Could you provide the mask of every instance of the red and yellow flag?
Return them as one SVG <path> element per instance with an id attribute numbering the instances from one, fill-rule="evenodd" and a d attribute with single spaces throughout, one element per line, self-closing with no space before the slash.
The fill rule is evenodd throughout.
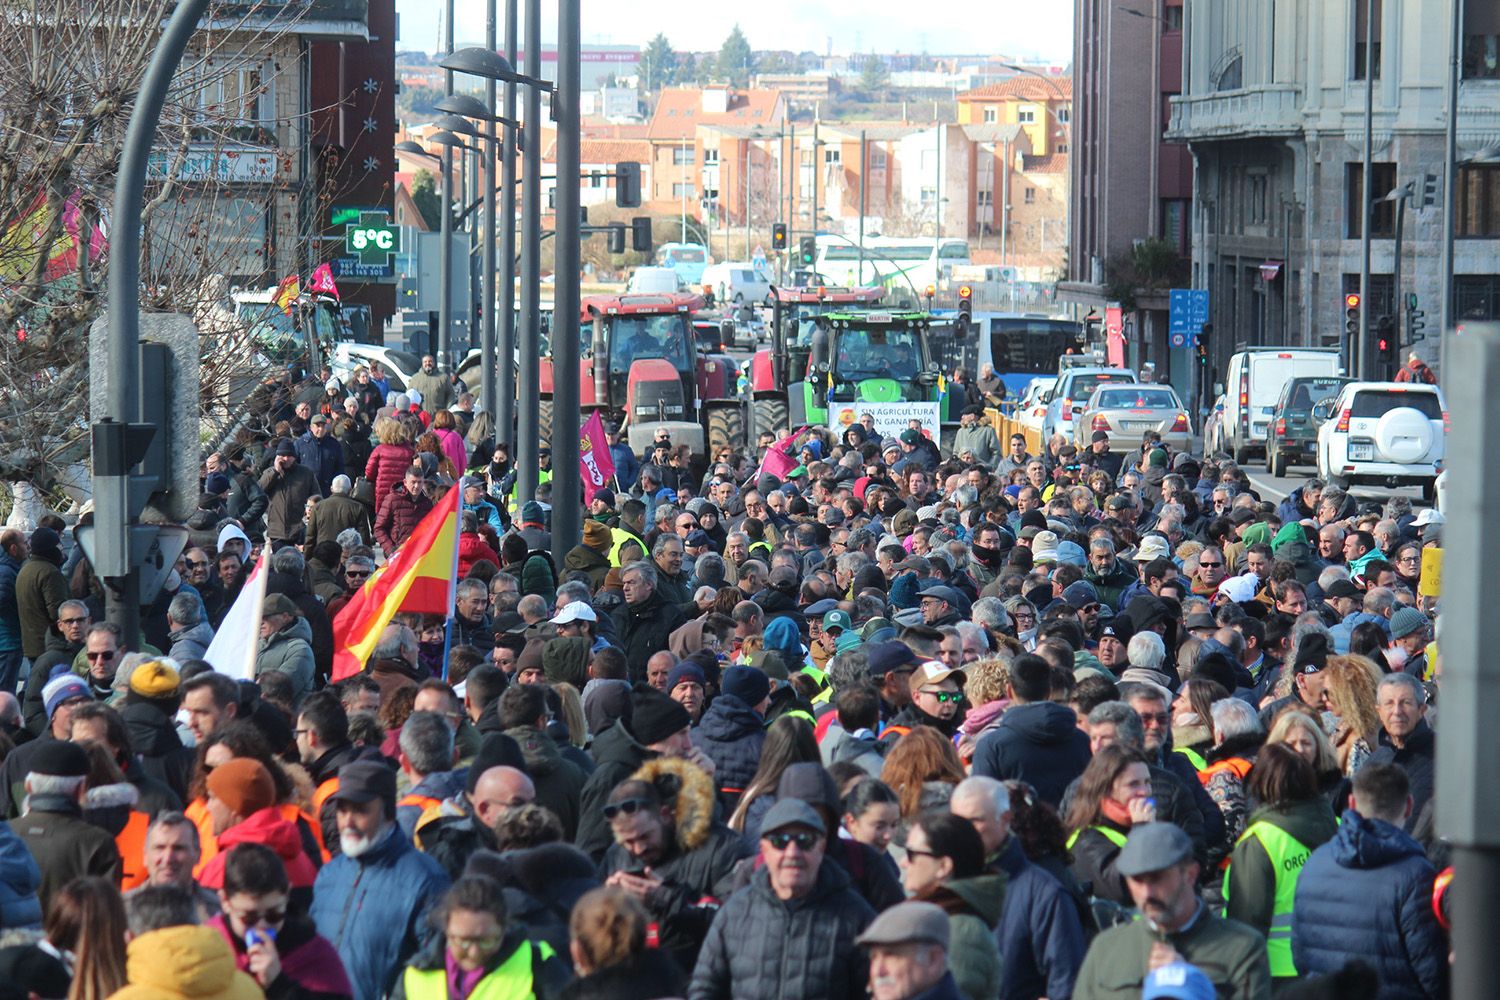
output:
<path id="1" fill-rule="evenodd" d="M 332 622 L 335 647 L 332 680 L 337 681 L 360 672 L 372 653 L 381 634 L 395 614 L 402 611 L 451 615 L 454 608 L 458 558 L 460 488 L 456 485 L 445 494 L 383 566 L 372 575 Z"/>
<path id="2" fill-rule="evenodd" d="M 273 302 L 289 316 L 292 310 L 292 305 L 301 293 L 299 276 L 295 273 L 284 278 L 278 287 L 273 297 Z"/>

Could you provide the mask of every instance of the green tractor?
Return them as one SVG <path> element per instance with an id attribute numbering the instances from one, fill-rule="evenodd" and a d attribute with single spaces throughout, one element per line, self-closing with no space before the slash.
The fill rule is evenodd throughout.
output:
<path id="1" fill-rule="evenodd" d="M 895 435 L 914 418 L 933 434 L 938 432 L 941 400 L 940 370 L 928 343 L 934 319 L 926 312 L 850 311 L 827 313 L 811 318 L 810 349 L 805 373 L 789 373 L 788 398 L 791 425 L 822 424 L 837 430 L 859 420 L 864 412 L 871 412 L 882 435 Z"/>

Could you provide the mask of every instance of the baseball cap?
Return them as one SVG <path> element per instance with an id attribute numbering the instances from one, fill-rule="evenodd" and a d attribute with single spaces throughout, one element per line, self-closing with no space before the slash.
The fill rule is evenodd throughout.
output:
<path id="1" fill-rule="evenodd" d="M 939 660 L 929 660 L 920 664 L 911 679 L 911 689 L 914 693 L 924 687 L 938 685 L 950 679 L 954 680 L 961 688 L 966 682 L 966 675 L 963 670 L 951 669 Z"/>
<path id="2" fill-rule="evenodd" d="M 916 445 L 921 441 L 922 437 L 918 431 L 909 427 L 900 434 L 900 441 L 909 445 Z"/>
<path id="3" fill-rule="evenodd" d="M 1147 535 L 1141 541 L 1133 560 L 1137 562 L 1148 562 L 1160 558 L 1168 558 L 1170 554 L 1167 542 L 1164 538 L 1158 535 Z"/>
<path id="4" fill-rule="evenodd" d="M 1091 436 L 1091 442 L 1109 441 L 1108 433 L 1103 430 L 1095 430 Z"/>
<path id="5" fill-rule="evenodd" d="M 853 625 L 851 616 L 845 611 L 836 608 L 825 613 L 822 619 L 822 628 L 826 632 L 836 629 L 843 631 L 852 631 Z"/>
<path id="6" fill-rule="evenodd" d="M 1116 868 L 1123 876 L 1132 877 L 1164 870 L 1193 857 L 1193 846 L 1187 834 L 1174 824 L 1163 821 L 1134 825 L 1116 861 Z"/>
<path id="7" fill-rule="evenodd" d="M 551 621 L 552 624 L 559 625 L 580 621 L 597 622 L 598 618 L 596 613 L 590 605 L 581 601 L 574 601 L 565 605 Z"/>
<path id="8" fill-rule="evenodd" d="M 330 797 L 336 801 L 345 801 L 357 804 L 363 804 L 378 800 L 386 801 L 394 806 L 396 795 L 396 779 L 394 769 L 377 761 L 358 760 L 345 765 L 338 772 L 338 787 Z"/>
<path id="9" fill-rule="evenodd" d="M 819 618 L 838 608 L 838 601 L 831 598 L 823 598 L 809 605 L 803 609 L 804 615 L 815 618 Z"/>
<path id="10" fill-rule="evenodd" d="M 871 676 L 879 677 L 891 672 L 915 667 L 918 662 L 916 655 L 906 644 L 896 640 L 872 644 L 868 656 L 868 671 Z"/>
<path id="11" fill-rule="evenodd" d="M 935 585 L 921 591 L 920 597 L 924 599 L 929 597 L 944 601 L 952 608 L 957 609 L 962 606 L 964 599 L 954 588 L 944 585 Z"/>
<path id="12" fill-rule="evenodd" d="M 886 909 L 856 939 L 857 945 L 893 945 L 922 942 L 936 944 L 947 950 L 950 938 L 950 918 L 942 908 L 932 903 L 909 900 Z"/>
<path id="13" fill-rule="evenodd" d="M 1324 599 L 1357 598 L 1361 596 L 1359 589 L 1348 579 L 1339 578 L 1331 583 L 1324 591 Z"/>
<path id="14" fill-rule="evenodd" d="M 1217 996 L 1215 988 L 1206 974 L 1197 968 L 1184 962 L 1174 962 L 1151 971 L 1147 976 L 1143 984 L 1142 1000 L 1213 1000 Z"/>
<path id="15" fill-rule="evenodd" d="M 1430 525 L 1441 525 L 1445 523 L 1445 516 L 1439 511 L 1433 508 L 1425 508 L 1418 513 L 1413 523 L 1414 527 L 1424 527 Z"/>
<path id="16" fill-rule="evenodd" d="M 826 834 L 827 830 L 823 820 L 819 815 L 808 803 L 796 798 L 782 798 L 767 812 L 760 826 L 760 833 L 762 837 L 789 826 L 805 826 L 821 834 Z"/>
<path id="17" fill-rule="evenodd" d="M 1080 580 L 1068 586 L 1064 591 L 1062 597 L 1074 610 L 1081 609 L 1091 604 L 1099 603 L 1099 597 L 1097 591 L 1093 585 L 1086 581 Z"/>

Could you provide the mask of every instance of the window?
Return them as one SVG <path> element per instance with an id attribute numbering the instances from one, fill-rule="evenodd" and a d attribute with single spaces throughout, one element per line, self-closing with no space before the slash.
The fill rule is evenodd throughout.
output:
<path id="1" fill-rule="evenodd" d="M 1033 124 L 1036 122 L 1037 110 L 1034 106 L 1022 106 L 1018 112 L 1018 122 L 1022 124 Z"/>
<path id="2" fill-rule="evenodd" d="M 1454 282 L 1455 310 L 1458 318 L 1466 320 L 1493 320 L 1500 316 L 1500 275 L 1455 275 Z"/>
<path id="3" fill-rule="evenodd" d="M 608 178 L 604 173 L 597 171 L 592 171 L 587 175 L 589 188 L 596 189 L 605 187 Z"/>
<path id="4" fill-rule="evenodd" d="M 1463 53 L 1463 74 L 1466 79 L 1500 79 L 1500 8 L 1490 0 L 1466 0 L 1466 7 L 1464 25 L 1465 35 Z"/>
<path id="5" fill-rule="evenodd" d="M 1457 237 L 1500 237 L 1500 164 L 1460 167 L 1458 179 L 1455 230 Z"/>
<path id="6" fill-rule="evenodd" d="M 1180 5 L 1169 5 L 1163 7 L 1162 16 L 1163 31 L 1183 31 L 1184 15 L 1184 8 Z"/>
<path id="7" fill-rule="evenodd" d="M 993 204 L 993 191 L 989 190 L 981 190 L 977 192 L 977 205 L 981 207 L 991 207 Z"/>
<path id="8" fill-rule="evenodd" d="M 673 165 L 692 165 L 696 163 L 695 151 L 693 147 L 689 146 L 678 146 L 673 148 Z"/>
<path id="9" fill-rule="evenodd" d="M 1060 143 L 1056 145 L 1055 149 L 1058 154 L 1067 154 L 1069 151 L 1069 146 L 1065 143 Z"/>
<path id="10" fill-rule="evenodd" d="M 1353 57 L 1351 79 L 1365 81 L 1366 66 L 1373 63 L 1374 77 L 1378 80 L 1381 76 L 1381 36 L 1383 28 L 1383 0 L 1354 0 L 1354 10 L 1352 46 Z M 1373 6 L 1374 34 L 1373 58 L 1367 58 L 1366 48 L 1367 20 Z"/>
<path id="11" fill-rule="evenodd" d="M 717 148 L 704 150 L 704 165 L 714 165 L 718 163 L 720 152 Z"/>
<path id="12" fill-rule="evenodd" d="M 1023 200 L 1025 204 L 1031 205 L 1036 203 L 1036 189 L 1032 187 L 1028 187 L 1024 189 Z"/>
<path id="13" fill-rule="evenodd" d="M 673 198 L 694 197 L 695 186 L 690 182 L 684 183 L 681 182 L 672 184 L 672 194 Z"/>
<path id="14" fill-rule="evenodd" d="M 1363 229 L 1364 203 L 1362 198 L 1363 170 L 1361 161 L 1346 162 L 1346 237 L 1352 239 L 1361 238 Z M 1394 238 L 1394 203 L 1381 201 L 1374 206 L 1373 238 Z M 1396 165 L 1392 163 L 1374 163 L 1373 168 L 1373 197 L 1378 199 L 1383 197 L 1396 187 Z"/>
<path id="15" fill-rule="evenodd" d="M 998 109 L 994 107 L 985 107 L 983 110 L 982 122 L 988 124 L 997 123 L 998 119 Z"/>
<path id="16" fill-rule="evenodd" d="M 1251 172 L 1247 174 L 1245 215 L 1247 225 L 1264 227 L 1267 223 L 1268 177 L 1264 172 Z"/>
<path id="17" fill-rule="evenodd" d="M 823 159 L 825 164 L 841 164 L 841 150 L 837 148 L 828 148 L 824 150 L 824 155 Z"/>
<path id="18" fill-rule="evenodd" d="M 1068 124 L 1071 119 L 1071 109 L 1066 107 L 1056 109 L 1055 116 L 1057 121 L 1062 124 Z"/>
<path id="19" fill-rule="evenodd" d="M 885 150 L 881 148 L 871 148 L 869 156 L 869 165 L 871 170 L 882 170 L 886 169 L 887 163 L 887 155 Z"/>
<path id="20" fill-rule="evenodd" d="M 933 203 L 936 197 L 935 187 L 927 186 L 920 187 L 919 198 L 920 203 L 925 206 Z"/>

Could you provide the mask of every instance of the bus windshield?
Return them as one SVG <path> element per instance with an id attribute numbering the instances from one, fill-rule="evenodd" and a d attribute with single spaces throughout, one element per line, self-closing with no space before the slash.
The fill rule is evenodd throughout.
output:
<path id="1" fill-rule="evenodd" d="M 683 313 L 672 313 L 660 315 L 623 315 L 612 318 L 610 368 L 611 374 L 625 374 L 636 359 L 657 358 L 666 360 L 680 371 L 688 371 L 691 365 L 688 344 L 688 337 Z"/>
<path id="2" fill-rule="evenodd" d="M 1000 374 L 1048 375 L 1057 373 L 1060 358 L 1068 349 L 1079 350 L 1078 339 L 1082 332 L 1082 324 L 1070 320 L 1009 317 L 998 317 L 990 320 L 991 351 L 993 367 Z"/>
<path id="3" fill-rule="evenodd" d="M 837 379 L 844 382 L 852 382 L 870 378 L 914 379 L 920 373 L 920 356 L 918 336 L 915 331 L 876 326 L 841 331 L 837 336 L 835 373 Z"/>

